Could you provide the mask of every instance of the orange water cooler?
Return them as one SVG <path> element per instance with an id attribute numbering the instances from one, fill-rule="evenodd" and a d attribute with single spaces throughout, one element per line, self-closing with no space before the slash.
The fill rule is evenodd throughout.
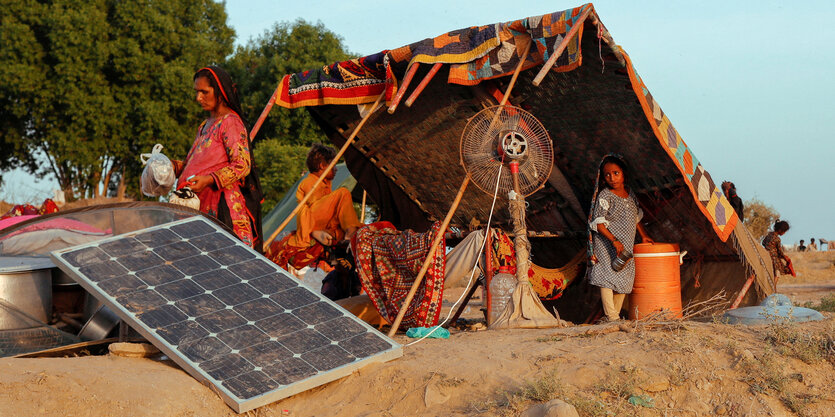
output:
<path id="1" fill-rule="evenodd" d="M 643 243 L 634 245 L 635 278 L 633 290 L 629 298 L 629 319 L 633 320 L 642 318 L 654 312 L 664 309 L 670 311 L 673 317 L 681 317 L 682 306 L 680 276 L 680 266 L 685 253 L 680 252 L 678 244 L 660 243 Z"/>

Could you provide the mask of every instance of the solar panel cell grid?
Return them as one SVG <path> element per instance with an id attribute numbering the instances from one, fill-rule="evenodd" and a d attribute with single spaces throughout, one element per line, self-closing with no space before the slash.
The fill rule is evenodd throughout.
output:
<path id="1" fill-rule="evenodd" d="M 242 412 L 346 375 L 363 364 L 400 357 L 401 351 L 398 345 L 317 293 L 312 291 L 267 260 L 202 218 L 193 218 L 53 253 L 56 263 L 195 377 L 215 385 L 231 407 Z"/>

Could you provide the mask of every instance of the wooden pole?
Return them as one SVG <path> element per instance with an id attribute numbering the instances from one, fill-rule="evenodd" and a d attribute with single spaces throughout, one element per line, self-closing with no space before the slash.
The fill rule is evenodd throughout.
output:
<path id="1" fill-rule="evenodd" d="M 427 74 L 415 89 L 406 101 L 405 104 L 409 108 L 424 89 L 440 69 L 443 63 L 435 63 Z"/>
<path id="2" fill-rule="evenodd" d="M 365 215 L 366 207 L 366 202 L 367 192 L 363 189 L 363 194 L 361 208 L 361 212 L 360 223 L 364 224 Z"/>
<path id="3" fill-rule="evenodd" d="M 423 278 L 432 260 L 432 255 L 443 238 L 446 229 L 453 215 L 459 204 L 465 190 L 470 180 L 469 174 L 462 183 L 461 187 L 436 236 L 425 260 L 404 302 L 401 306 L 400 310 L 388 334 L 389 338 L 395 334 L 418 288 L 421 284 Z M 520 62 L 516 68 L 500 105 L 501 106 L 505 105 L 528 54 L 531 42 L 529 42 L 524 54 L 520 58 Z M 435 68 L 439 68 L 440 64 L 436 64 Z M 416 88 L 415 93 L 420 92 Z M 430 74 L 434 75 L 431 70 Z M 407 107 L 409 103 L 407 100 Z"/>
<path id="4" fill-rule="evenodd" d="M 421 283 L 423 278 L 434 258 L 433 254 L 443 239 L 444 233 L 450 222 L 452 217 L 456 210 L 465 191 L 470 180 L 470 176 L 466 176 L 460 187 L 458 192 L 438 232 L 433 241 L 426 258 L 412 286 L 399 310 L 398 314 L 391 327 L 388 336 L 391 337 L 395 334 L 415 294 Z"/>
<path id="5" fill-rule="evenodd" d="M 393 99 L 391 104 L 387 110 L 389 114 L 393 114 L 398 106 L 419 66 L 419 63 L 414 63 L 409 69 L 405 75 L 402 82 L 401 86 L 398 90 Z"/>
<path id="6" fill-rule="evenodd" d="M 574 24 L 558 47 L 543 66 L 533 80 L 533 86 L 539 86 L 545 76 L 551 69 L 560 55 L 562 54 L 567 47 L 570 40 L 578 33 L 580 28 L 593 9 L 590 6 L 579 18 L 575 24 Z"/>
<path id="7" fill-rule="evenodd" d="M 739 305 L 743 299 L 753 282 L 755 276 L 753 273 L 747 280 L 742 288 L 739 293 L 737 297 L 729 309 L 736 309 Z"/>
<path id="8" fill-rule="evenodd" d="M 296 215 L 313 194 L 315 190 L 322 182 L 327 175 L 334 167 L 350 145 L 366 122 L 375 111 L 380 107 L 379 104 L 385 95 L 384 91 L 376 100 L 372 108 L 359 123 L 340 150 L 334 158 L 319 177 L 310 190 L 291 213 L 279 226 L 264 243 L 265 251 L 276 237 Z"/>
<path id="9" fill-rule="evenodd" d="M 278 94 L 281 84 L 279 83 L 264 109 L 255 124 L 252 128 L 249 137 L 251 143 L 259 131 L 262 125 L 274 104 L 276 98 Z"/>

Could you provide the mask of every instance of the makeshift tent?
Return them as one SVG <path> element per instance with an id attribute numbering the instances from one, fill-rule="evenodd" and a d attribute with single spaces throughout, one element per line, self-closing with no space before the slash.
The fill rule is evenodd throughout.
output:
<path id="1" fill-rule="evenodd" d="M 310 174 L 308 172 L 291 187 L 284 196 L 268 214 L 264 217 L 262 222 L 263 232 L 266 237 L 270 236 L 295 208 L 297 205 L 296 195 L 300 182 Z M 344 187 L 353 192 L 356 186 L 357 182 L 350 173 L 345 164 L 341 163 L 336 165 L 337 171 L 332 182 L 334 188 Z M 296 220 L 295 216 L 287 225 L 280 236 L 284 233 L 288 233 L 296 229 Z M 353 198 L 355 202 L 360 202 L 361 196 L 360 192 L 359 200 L 355 194 Z M 281 236 L 275 239 L 280 240 Z"/>
<path id="2" fill-rule="evenodd" d="M 680 136 L 645 85 L 625 51 L 615 43 L 590 3 L 573 9 L 496 24 L 466 28 L 373 55 L 284 76 L 273 96 L 275 104 L 290 108 L 306 107 L 334 144 L 340 147 L 361 121 L 361 114 L 382 94 L 390 110 L 373 112 L 344 156 L 349 169 L 379 208 L 380 217 L 399 227 L 425 231 L 433 221 L 444 218 L 466 173 L 459 163 L 459 139 L 468 119 L 484 108 L 498 104 L 528 42 L 534 41 L 508 102 L 529 111 L 544 124 L 554 143 L 555 161 L 551 177 L 543 189 L 528 197 L 527 229 L 549 237 L 532 238 L 534 264 L 550 268 L 562 266 L 585 247 L 588 213 L 598 161 L 609 152 L 619 152 L 632 166 L 633 189 L 644 209 L 647 229 L 656 241 L 677 243 L 688 252 L 682 270 L 682 294 L 685 301 L 704 300 L 725 289 L 733 299 L 751 276 L 756 282 L 742 304 L 754 304 L 775 289 L 768 256 L 742 224 L 714 180 Z M 575 321 L 584 319 L 596 300 L 597 292 L 579 279 L 556 304 L 563 318 Z M 486 222 L 492 197 L 470 186 L 451 223 L 462 228 L 473 221 Z M 493 224 L 510 231 L 510 217 L 505 210 L 496 210 Z M 533 82 L 552 54 L 557 56 L 553 67 L 545 71 L 538 87 Z"/>

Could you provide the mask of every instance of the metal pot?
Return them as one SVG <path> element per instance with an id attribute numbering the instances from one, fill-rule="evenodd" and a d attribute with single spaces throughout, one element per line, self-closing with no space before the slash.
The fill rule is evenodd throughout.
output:
<path id="1" fill-rule="evenodd" d="M 35 327 L 48 322 L 52 314 L 52 262 L 47 259 L 20 257 L 0 257 L 0 303 L 0 330 L 22 329 Z"/>
<path id="2" fill-rule="evenodd" d="M 92 315 L 79 332 L 78 337 L 83 341 L 89 341 L 107 338 L 110 333 L 114 331 L 119 324 L 120 318 L 106 306 L 101 305 Z"/>

